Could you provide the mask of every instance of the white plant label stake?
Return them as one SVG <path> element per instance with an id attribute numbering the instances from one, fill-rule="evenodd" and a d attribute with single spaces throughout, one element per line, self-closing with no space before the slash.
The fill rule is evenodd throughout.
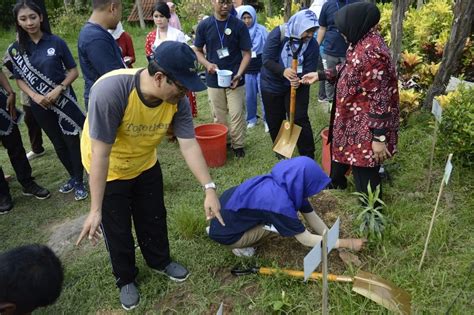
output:
<path id="1" fill-rule="evenodd" d="M 223 315 L 223 302 L 221 302 L 220 306 L 216 314 L 217 315 Z"/>
<path id="2" fill-rule="evenodd" d="M 304 281 L 308 280 L 313 272 L 314 272 L 321 262 L 322 253 L 321 248 L 322 248 L 321 243 L 322 242 L 318 242 L 313 248 L 304 258 Z M 334 248 L 339 237 L 340 218 L 338 218 L 335 223 L 331 228 L 328 233 L 328 237 L 327 250 L 328 253 Z"/>
<path id="3" fill-rule="evenodd" d="M 435 206 L 433 212 L 428 232 L 425 243 L 424 248 L 420 262 L 418 267 L 418 271 L 420 271 L 426 254 L 429 241 L 434 222 L 436 215 L 437 210 L 443 190 L 445 185 L 447 185 L 453 168 L 451 161 L 452 157 L 453 154 L 451 153 L 448 158 L 445 169 L 444 175 L 440 185 L 439 191 Z"/>
<path id="4" fill-rule="evenodd" d="M 429 192 L 430 187 L 431 183 L 431 179 L 433 163 L 435 150 L 435 146 L 437 141 L 438 126 L 442 119 L 442 108 L 439 102 L 435 97 L 433 100 L 432 109 L 432 113 L 435 117 L 435 123 L 433 136 L 433 140 L 430 158 L 429 170 L 428 175 L 427 192 Z"/>
<path id="5" fill-rule="evenodd" d="M 328 309 L 328 254 L 328 234 L 326 230 L 325 229 L 323 233 L 322 244 L 322 315 L 325 315 L 329 314 Z"/>

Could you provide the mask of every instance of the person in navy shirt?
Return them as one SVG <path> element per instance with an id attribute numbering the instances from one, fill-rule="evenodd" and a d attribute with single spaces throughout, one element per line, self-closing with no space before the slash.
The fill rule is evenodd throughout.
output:
<path id="1" fill-rule="evenodd" d="M 232 148 L 236 157 L 241 158 L 245 156 L 244 145 L 245 132 L 246 128 L 244 75 L 251 58 L 252 44 L 247 26 L 241 20 L 228 13 L 232 7 L 232 0 L 212 0 L 214 8 L 214 15 L 200 22 L 196 30 L 195 51 L 199 62 L 206 67 L 206 81 L 208 88 L 208 96 L 217 122 L 227 125 L 227 112 L 230 116 L 229 127 Z M 223 88 L 218 86 L 216 70 L 231 70 L 233 75 L 231 84 L 229 88 Z M 204 47 L 206 47 L 206 57 L 204 53 Z"/>
<path id="2" fill-rule="evenodd" d="M 317 38 L 318 44 L 323 45 L 323 52 L 322 56 L 323 64 L 325 70 L 335 68 L 337 64 L 344 63 L 348 45 L 345 40 L 341 35 L 335 24 L 335 15 L 337 11 L 346 5 L 352 3 L 360 1 L 358 0 L 330 0 L 324 4 L 320 13 L 319 19 L 320 29 L 319 27 Z M 326 81 L 325 86 L 326 94 L 328 101 L 333 102 L 335 86 L 327 81 Z"/>
<path id="3" fill-rule="evenodd" d="M 285 237 L 294 237 L 305 246 L 313 247 L 320 241 L 323 231 L 329 229 L 315 212 L 307 199 L 320 192 L 329 184 L 330 179 L 313 159 L 302 156 L 291 159 L 282 161 L 275 165 L 269 174 L 254 177 L 247 180 L 240 185 L 227 190 L 220 196 L 221 214 L 226 226 L 221 225 L 216 219 L 212 219 L 208 232 L 211 239 L 232 249 L 233 253 L 238 256 L 252 256 L 255 251 L 253 246 L 271 234 L 270 229 Z M 335 246 L 357 250 L 363 246 L 365 239 L 339 239 Z M 298 217 L 298 211 L 302 214 L 310 226 L 317 234 L 308 231 Z"/>
<path id="4" fill-rule="evenodd" d="M 314 37 L 314 33 L 318 26 L 316 15 L 311 10 L 302 10 L 292 16 L 286 24 L 276 27 L 270 32 L 263 50 L 263 67 L 261 71 L 261 87 L 266 119 L 272 141 L 275 142 L 282 122 L 289 112 L 290 94 L 290 84 L 297 88 L 296 100 L 295 124 L 303 127 L 297 143 L 299 154 L 314 158 L 315 148 L 312 129 L 308 114 L 309 92 L 308 86 L 299 85 L 299 77 L 305 74 L 316 70 L 319 53 L 319 47 Z M 297 47 L 301 43 L 302 47 L 298 55 L 298 68 L 296 72 L 291 68 L 292 48 Z M 290 37 L 299 39 L 296 44 L 290 45 Z M 282 28 L 285 33 L 281 34 Z"/>
<path id="5" fill-rule="evenodd" d="M 90 89 L 96 80 L 104 74 L 110 71 L 126 67 L 123 62 L 120 49 L 113 37 L 108 31 L 108 29 L 115 29 L 120 21 L 122 16 L 122 0 L 92 0 L 93 12 L 89 20 L 80 31 L 78 42 L 78 54 L 81 68 L 85 82 L 84 95 L 85 106 L 88 107 L 89 93 Z"/>
<path id="6" fill-rule="evenodd" d="M 70 179 L 58 190 L 63 193 L 74 191 L 76 201 L 87 198 L 88 194 L 83 182 L 83 167 L 81 162 L 79 133 L 85 120 L 85 116 L 77 104 L 77 100 L 71 85 L 78 76 L 77 66 L 66 43 L 60 37 L 44 32 L 42 24 L 42 16 L 40 8 L 30 0 L 23 0 L 16 4 L 13 11 L 15 16 L 18 39 L 9 47 L 8 52 L 13 65 L 14 74 L 19 88 L 31 98 L 31 110 L 36 120 L 51 141 L 60 160 L 69 174 Z"/>

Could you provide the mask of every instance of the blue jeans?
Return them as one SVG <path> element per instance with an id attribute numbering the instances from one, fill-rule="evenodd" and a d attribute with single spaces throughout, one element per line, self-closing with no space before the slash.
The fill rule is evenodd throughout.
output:
<path id="1" fill-rule="evenodd" d="M 259 95 L 262 111 L 263 118 L 265 121 L 265 114 L 262 97 L 261 98 L 260 77 L 260 72 L 256 74 L 245 74 L 246 101 L 247 113 L 247 123 L 257 123 L 257 98 Z"/>

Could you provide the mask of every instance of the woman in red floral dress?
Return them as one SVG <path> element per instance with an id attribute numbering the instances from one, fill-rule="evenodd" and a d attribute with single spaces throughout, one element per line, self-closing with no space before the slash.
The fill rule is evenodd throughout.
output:
<path id="1" fill-rule="evenodd" d="M 331 145 L 331 171 L 332 187 L 345 189 L 347 185 L 345 173 L 351 166 L 357 191 L 366 193 L 369 182 L 373 191 L 381 182 L 379 171 L 380 165 L 397 151 L 398 130 L 399 126 L 399 99 L 397 77 L 396 71 L 391 60 L 390 52 L 383 39 L 377 30 L 377 24 L 380 18 L 380 12 L 376 6 L 370 3 L 361 2 L 348 5 L 337 12 L 335 19 L 336 25 L 350 45 L 347 51 L 345 63 L 338 66 L 337 70 L 306 74 L 302 79 L 302 83 L 310 84 L 318 80 L 336 80 L 335 105 L 332 109 L 328 141 Z"/>

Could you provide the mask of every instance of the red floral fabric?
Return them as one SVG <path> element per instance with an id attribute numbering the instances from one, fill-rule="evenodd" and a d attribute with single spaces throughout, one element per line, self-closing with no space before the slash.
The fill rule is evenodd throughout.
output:
<path id="1" fill-rule="evenodd" d="M 391 154 L 395 154 L 398 137 L 399 119 L 399 103 L 398 84 L 396 71 L 391 62 L 390 52 L 381 36 L 376 30 L 372 28 L 356 45 L 348 47 L 346 63 L 340 68 L 336 89 L 335 111 L 332 113 L 330 138 L 332 143 L 332 159 L 337 162 L 362 167 L 373 167 L 377 166 L 372 149 L 372 142 L 374 129 L 382 132 L 386 137 L 387 147 Z"/>
<path id="2" fill-rule="evenodd" d="M 145 51 L 146 57 L 149 57 L 153 52 L 152 48 L 155 40 L 156 38 L 156 27 L 155 29 L 147 34 L 145 42 Z"/>

